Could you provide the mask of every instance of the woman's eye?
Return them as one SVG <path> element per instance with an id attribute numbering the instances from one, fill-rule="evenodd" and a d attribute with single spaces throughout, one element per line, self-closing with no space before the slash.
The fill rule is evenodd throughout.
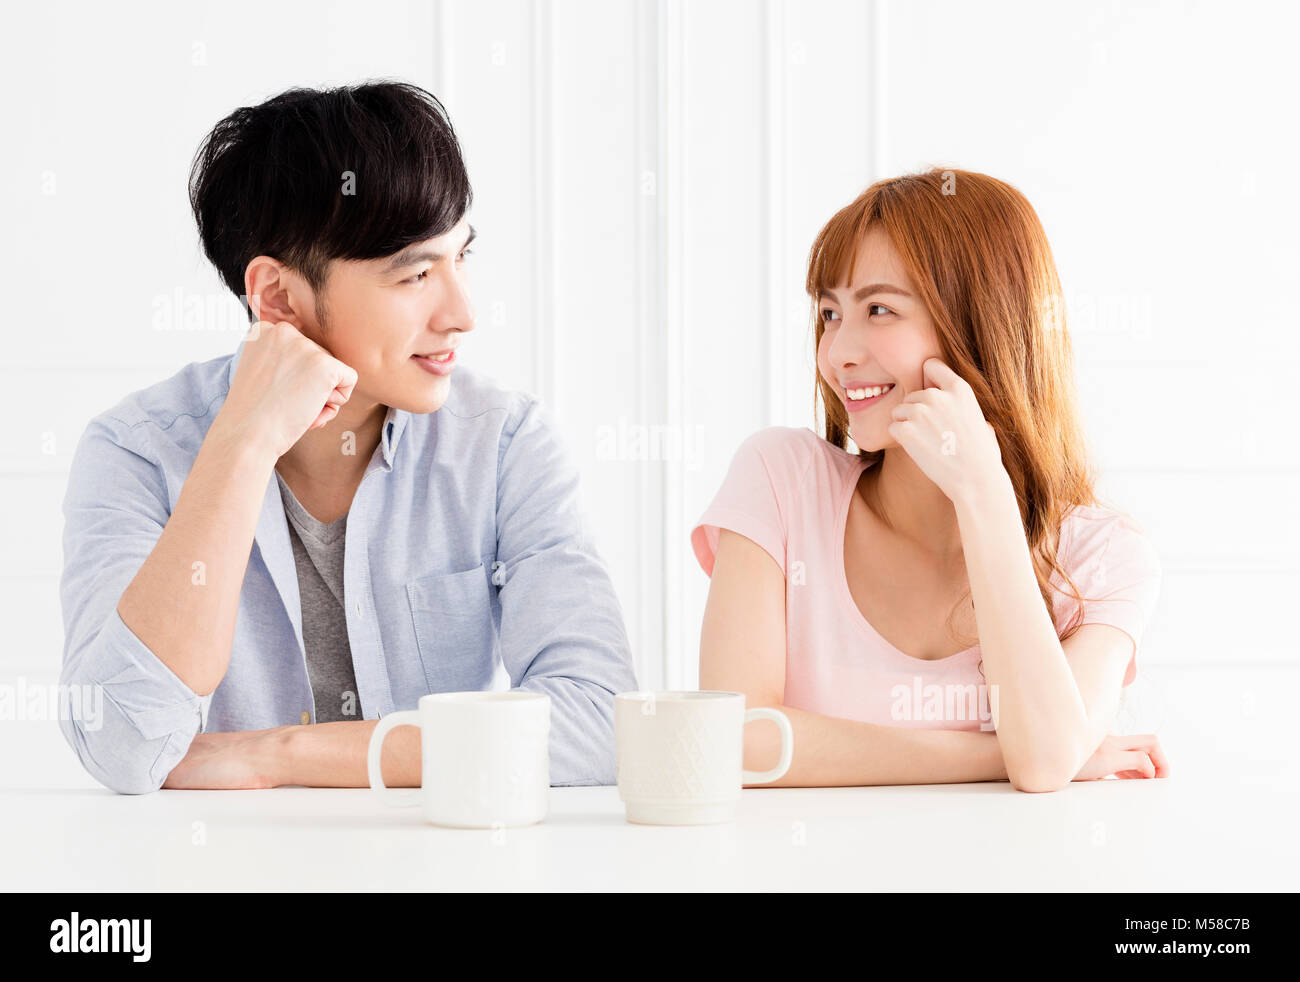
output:
<path id="1" fill-rule="evenodd" d="M 876 310 L 883 314 L 891 314 L 894 312 L 889 308 L 880 304 L 870 304 L 867 309 L 868 317 L 877 316 Z M 838 312 L 829 308 L 823 308 L 821 314 L 823 322 L 831 322 L 833 317 L 838 319 Z"/>
<path id="2" fill-rule="evenodd" d="M 463 261 L 465 257 L 473 253 L 472 249 L 467 248 L 462 251 L 459 258 Z"/>

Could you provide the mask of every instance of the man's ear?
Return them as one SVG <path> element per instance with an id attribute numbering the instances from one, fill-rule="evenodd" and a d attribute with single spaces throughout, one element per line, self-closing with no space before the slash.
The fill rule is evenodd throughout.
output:
<path id="1" fill-rule="evenodd" d="M 251 260 L 245 271 L 245 287 L 249 306 L 256 320 L 273 323 L 283 321 L 291 323 L 301 331 L 304 327 L 298 308 L 291 291 L 294 273 L 277 260 L 268 256 L 260 255 Z"/>

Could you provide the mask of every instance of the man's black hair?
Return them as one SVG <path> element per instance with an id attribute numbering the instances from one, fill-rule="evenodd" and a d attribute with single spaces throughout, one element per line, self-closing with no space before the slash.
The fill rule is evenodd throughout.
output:
<path id="1" fill-rule="evenodd" d="M 196 153 L 190 172 L 189 198 L 205 252 L 235 296 L 245 302 L 251 320 L 256 319 L 244 296 L 247 264 L 258 255 L 269 255 L 302 274 L 317 296 L 317 315 L 330 259 L 361 260 L 385 257 L 411 244 L 444 234 L 461 221 L 472 203 L 472 191 L 455 132 L 439 99 L 409 83 L 380 80 L 323 90 L 293 87 L 256 106 L 239 108 L 215 125 Z"/>

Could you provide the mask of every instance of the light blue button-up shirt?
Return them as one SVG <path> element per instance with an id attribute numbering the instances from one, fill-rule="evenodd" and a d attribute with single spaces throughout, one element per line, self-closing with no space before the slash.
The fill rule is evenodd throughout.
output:
<path id="1" fill-rule="evenodd" d="M 369 719 L 412 708 L 424 693 L 517 687 L 551 698 L 550 777 L 554 785 L 615 784 L 613 695 L 637 688 L 619 602 L 579 509 L 578 475 L 542 405 L 532 396 L 503 389 L 471 370 L 457 367 L 445 405 L 429 415 L 389 407 L 380 438 L 348 512 L 344 584 L 348 633 L 360 703 Z M 90 422 L 75 450 L 64 505 L 64 566 L 60 587 L 65 633 L 60 726 L 86 769 L 105 786 L 125 794 L 156 790 L 186 753 L 195 733 L 259 729 L 299 723 L 315 710 L 306 664 L 297 573 L 279 488 L 271 475 L 242 585 L 229 670 L 213 693 L 199 697 L 136 637 L 117 613 L 118 601 L 159 538 L 214 416 L 225 401 L 243 346 L 235 354 L 189 365 L 165 381 L 128 396 Z M 71 698 L 98 686 L 103 710 L 87 715 Z"/>

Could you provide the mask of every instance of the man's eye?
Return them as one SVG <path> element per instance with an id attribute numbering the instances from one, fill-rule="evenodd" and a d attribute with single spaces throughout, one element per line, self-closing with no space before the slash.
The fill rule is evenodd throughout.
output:
<path id="1" fill-rule="evenodd" d="M 420 273 L 407 279 L 402 281 L 403 283 L 414 284 L 421 282 L 426 278 L 431 270 L 425 270 Z M 460 253 L 458 257 L 458 261 L 463 261 L 465 257 L 473 253 L 473 250 L 467 248 Z"/>

